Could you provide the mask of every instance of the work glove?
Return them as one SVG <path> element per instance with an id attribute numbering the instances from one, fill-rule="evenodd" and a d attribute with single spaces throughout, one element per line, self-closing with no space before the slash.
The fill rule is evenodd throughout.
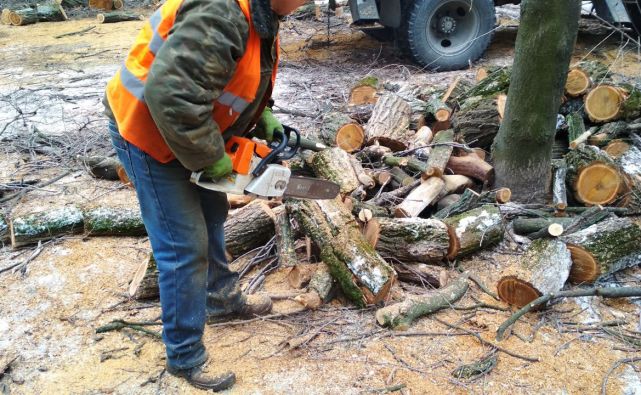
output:
<path id="1" fill-rule="evenodd" d="M 203 175 L 215 181 L 217 181 L 227 176 L 232 173 L 232 162 L 230 156 L 225 153 L 222 158 L 217 161 L 213 164 L 204 168 L 203 171 Z"/>
<path id="2" fill-rule="evenodd" d="M 258 121 L 254 132 L 254 136 L 260 139 L 266 140 L 268 142 L 273 141 L 274 131 L 284 132 L 283 126 L 279 120 L 273 115 L 271 108 L 267 107 L 266 106 Z"/>

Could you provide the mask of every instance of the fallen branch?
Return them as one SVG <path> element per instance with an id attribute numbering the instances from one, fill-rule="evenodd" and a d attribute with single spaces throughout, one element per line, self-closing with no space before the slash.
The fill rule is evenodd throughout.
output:
<path id="1" fill-rule="evenodd" d="M 162 322 L 131 322 L 123 320 L 117 319 L 109 323 L 100 327 L 96 328 L 96 333 L 104 333 L 106 332 L 120 330 L 125 328 L 129 328 L 133 330 L 139 331 L 146 334 L 158 339 L 161 339 L 161 334 L 159 333 L 145 328 L 145 326 L 151 326 L 162 325 Z"/>
<path id="2" fill-rule="evenodd" d="M 599 296 L 606 298 L 641 297 L 641 287 L 630 287 L 608 288 L 600 287 L 596 288 L 578 289 L 546 294 L 536 299 L 529 304 L 523 307 L 515 313 L 502 324 L 497 331 L 496 339 L 500 341 L 503 337 L 506 330 L 515 323 L 522 316 L 538 306 L 544 304 L 553 299 L 568 297 Z"/>
<path id="3" fill-rule="evenodd" d="M 623 358 L 616 361 L 608 371 L 605 376 L 603 380 L 601 391 L 601 395 L 606 395 L 607 384 L 608 382 L 609 377 L 613 372 L 615 370 L 621 365 L 624 364 L 628 364 L 641 361 L 641 357 L 631 357 L 629 358 Z"/>

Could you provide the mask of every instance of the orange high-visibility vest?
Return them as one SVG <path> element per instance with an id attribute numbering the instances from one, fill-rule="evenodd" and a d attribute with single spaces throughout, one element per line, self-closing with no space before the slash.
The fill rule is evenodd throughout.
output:
<path id="1" fill-rule="evenodd" d="M 157 53 L 167 38 L 183 0 L 167 0 L 163 6 L 155 12 L 143 27 L 130 51 L 125 63 L 109 82 L 106 91 L 107 99 L 121 135 L 126 140 L 162 163 L 166 163 L 176 158 L 165 142 L 151 116 L 144 99 L 144 87 L 150 69 Z M 252 23 L 249 0 L 236 0 L 249 23 L 249 35 L 245 52 L 237 64 L 236 70 L 220 96 L 214 101 L 213 118 L 222 132 L 232 125 L 247 106 L 255 100 L 260 81 L 260 39 Z M 276 42 L 277 53 L 272 75 L 272 87 L 276 76 L 278 60 L 278 42 Z"/>

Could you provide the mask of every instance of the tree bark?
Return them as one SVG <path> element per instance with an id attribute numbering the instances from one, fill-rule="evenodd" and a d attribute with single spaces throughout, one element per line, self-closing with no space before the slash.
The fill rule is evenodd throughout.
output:
<path id="1" fill-rule="evenodd" d="M 4 215 L 0 212 L 0 245 L 4 245 L 6 242 L 10 241 L 10 237 L 9 226 Z"/>
<path id="2" fill-rule="evenodd" d="M 479 147 L 489 151 L 501 124 L 501 118 L 494 98 L 490 97 L 485 99 L 481 99 L 463 108 L 454 115 L 452 119 L 452 125 L 457 134 L 471 147 Z"/>
<path id="3" fill-rule="evenodd" d="M 403 282 L 415 284 L 423 287 L 440 288 L 445 284 L 440 283 L 444 273 L 448 270 L 443 267 L 420 263 L 407 264 L 400 262 L 395 262 L 393 266 L 398 276 L 398 280 Z"/>
<path id="4" fill-rule="evenodd" d="M 41 241 L 48 240 L 58 236 L 70 234 L 82 233 L 83 229 L 83 217 L 82 212 L 77 206 L 69 206 L 19 217 L 12 218 L 10 222 L 11 242 L 13 248 L 31 244 Z"/>
<path id="5" fill-rule="evenodd" d="M 338 112 L 330 112 L 323 117 L 319 133 L 319 136 L 324 143 L 331 147 L 337 146 L 344 149 L 348 152 L 352 152 L 362 146 L 364 139 L 364 130 L 357 124 L 346 114 Z"/>
<path id="6" fill-rule="evenodd" d="M 621 198 L 620 204 L 628 209 L 627 215 L 641 214 L 641 150 L 635 146 L 631 146 L 623 155 L 616 159 L 616 161 L 625 177 L 626 187 Z"/>
<path id="7" fill-rule="evenodd" d="M 146 235 L 146 231 L 139 209 L 134 209 L 111 207 L 99 207 L 91 209 L 85 210 L 83 214 L 84 218 L 84 225 L 85 233 L 89 236 L 129 236 L 134 237 Z"/>
<path id="8" fill-rule="evenodd" d="M 553 204 L 556 210 L 564 211 L 567 206 L 566 178 L 567 172 L 567 166 L 564 160 L 559 160 L 555 162 L 554 176 L 552 189 L 553 191 Z"/>
<path id="9" fill-rule="evenodd" d="M 497 284 L 498 297 L 504 302 L 518 307 L 522 307 L 544 294 L 556 292 L 562 288 L 568 278 L 572 264 L 570 252 L 564 243 L 557 239 L 541 239 L 533 241 L 527 251 L 516 264 L 507 267 L 503 272 Z"/>
<path id="10" fill-rule="evenodd" d="M 30 9 L 25 9 L 13 11 L 10 13 L 9 18 L 12 25 L 16 26 L 20 26 L 32 24 L 38 22 L 38 15 L 36 10 L 29 8 Z"/>
<path id="11" fill-rule="evenodd" d="M 310 165 L 316 175 L 321 178 L 337 183 L 340 187 L 341 193 L 348 194 L 356 189 L 361 184 L 351 162 L 349 154 L 340 148 L 335 147 L 321 151 L 315 154 Z"/>
<path id="12" fill-rule="evenodd" d="M 499 209 L 492 205 L 485 205 L 450 217 L 443 220 L 449 227 L 451 236 L 450 243 L 451 243 L 450 252 L 448 258 L 461 257 L 472 253 L 481 249 L 499 242 L 503 239 L 503 225 Z"/>
<path id="13" fill-rule="evenodd" d="M 628 218 L 611 218 L 561 238 L 567 245 L 572 255 L 573 263 L 569 279 L 572 283 L 587 283 L 595 281 L 601 277 L 629 267 L 639 265 L 641 261 L 641 228 Z"/>
<path id="14" fill-rule="evenodd" d="M 289 212 L 296 218 L 298 223 L 306 234 L 317 244 L 321 251 L 321 259 L 329 266 L 331 274 L 338 282 L 346 296 L 354 303 L 359 306 L 380 302 L 386 298 L 396 277 L 393 268 L 387 264 L 364 238 L 350 211 L 338 200 L 292 200 L 287 203 Z"/>
<path id="15" fill-rule="evenodd" d="M 550 178 L 551 148 L 556 129 L 557 113 L 565 85 L 569 64 L 577 34 L 581 3 L 579 0 L 570 0 L 561 2 L 554 0 L 524 0 L 521 4 L 521 18 L 516 44 L 515 59 L 511 78 L 505 117 L 494 142 L 493 151 L 494 164 L 496 171 L 496 185 L 510 187 L 516 201 L 544 201 Z"/>
<path id="16" fill-rule="evenodd" d="M 433 313 L 442 309 L 451 307 L 451 305 L 463 297 L 469 286 L 467 279 L 467 275 L 464 274 L 447 286 L 426 295 L 408 296 L 405 301 L 378 309 L 376 313 L 376 320 L 379 325 L 393 328 L 399 330 L 404 330 L 408 329 L 415 319 Z"/>
<path id="17" fill-rule="evenodd" d="M 253 249 L 265 245 L 274 235 L 275 231 L 274 224 L 275 216 L 272 210 L 264 201 L 256 200 L 246 206 L 231 212 L 224 225 L 226 248 L 230 255 L 237 257 Z"/>
<path id="18" fill-rule="evenodd" d="M 323 303 L 328 303 L 333 299 L 337 292 L 337 285 L 335 280 L 330 273 L 330 269 L 324 262 L 320 262 L 317 266 L 318 266 L 308 285 L 308 289 L 315 291 L 319 296 Z"/>
<path id="19" fill-rule="evenodd" d="M 447 256 L 450 246 L 450 238 L 447 226 L 440 220 L 416 218 L 376 218 L 368 222 L 364 230 L 365 238 L 383 256 L 392 257 L 405 262 L 440 262 Z"/>
<path id="20" fill-rule="evenodd" d="M 295 242 L 294 232 L 290 222 L 290 217 L 284 206 L 281 206 L 277 208 L 280 209 L 275 215 L 275 237 L 276 247 L 280 263 L 281 266 L 286 267 L 295 266 L 298 262 L 296 255 L 294 244 Z"/>
<path id="21" fill-rule="evenodd" d="M 388 94 L 381 97 L 377 102 L 372 114 L 365 128 L 368 141 L 368 145 L 377 142 L 392 149 L 393 151 L 397 151 L 406 149 L 410 134 L 409 127 L 412 112 L 408 103 L 399 96 L 395 94 Z"/>

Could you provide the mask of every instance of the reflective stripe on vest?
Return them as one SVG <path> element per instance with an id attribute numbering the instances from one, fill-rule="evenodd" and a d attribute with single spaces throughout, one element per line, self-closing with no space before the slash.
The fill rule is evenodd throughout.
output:
<path id="1" fill-rule="evenodd" d="M 155 57 L 167 39 L 183 0 L 167 0 L 163 6 L 154 13 L 143 27 L 130 51 L 126 60 L 114 77 L 107 85 L 107 98 L 121 134 L 125 139 L 161 162 L 165 163 L 176 159 L 165 142 L 152 119 L 145 102 L 144 93 L 145 83 Z M 251 18 L 249 0 L 236 0 L 249 23 L 249 35 L 246 45 L 245 52 L 238 62 L 234 73 L 222 93 L 214 102 L 212 117 L 222 132 L 234 123 L 242 112 L 254 101 L 260 82 L 260 39 L 254 28 Z M 275 65 L 272 74 L 272 85 L 276 76 L 279 51 L 277 40 Z"/>

